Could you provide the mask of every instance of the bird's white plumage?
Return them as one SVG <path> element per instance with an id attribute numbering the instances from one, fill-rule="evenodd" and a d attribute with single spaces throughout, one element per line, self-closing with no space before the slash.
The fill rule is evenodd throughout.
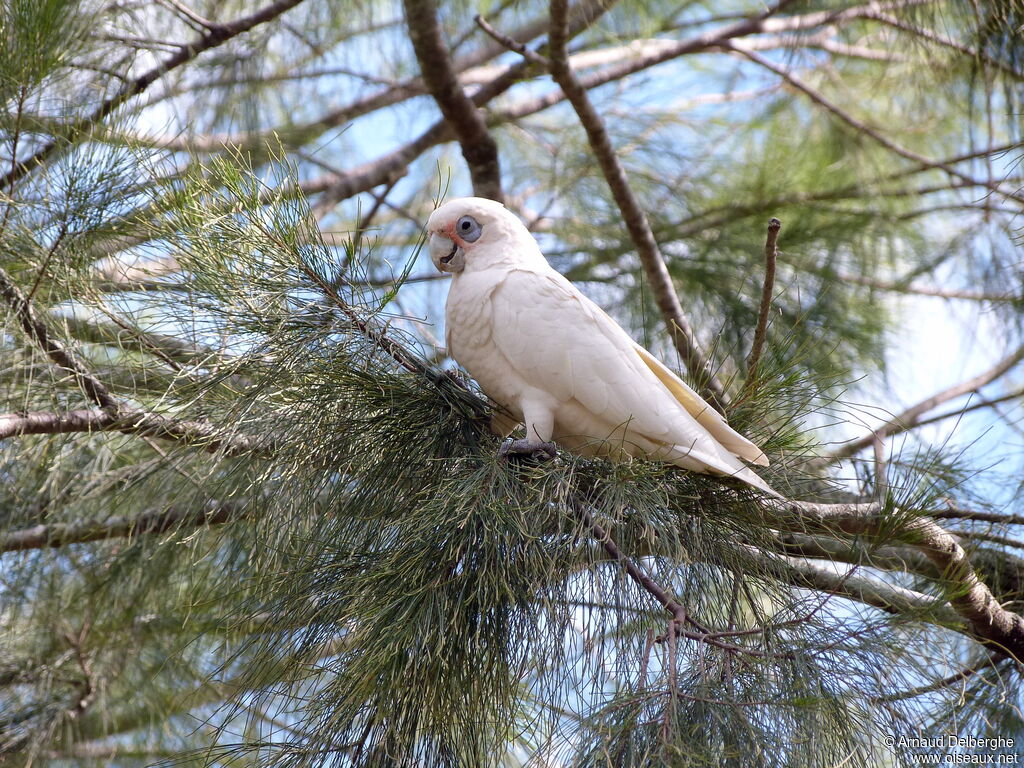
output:
<path id="1" fill-rule="evenodd" d="M 552 440 L 577 453 L 617 456 L 639 456 L 668 461 L 690 470 L 733 476 L 770 493 L 771 489 L 739 459 L 766 465 L 768 460 L 754 444 L 731 429 L 722 417 L 655 357 L 634 342 L 624 330 L 546 262 L 531 234 L 513 214 L 496 202 L 465 197 L 445 203 L 430 216 L 431 254 L 440 270 L 457 263 L 446 306 L 446 336 L 449 352 L 479 383 L 485 393 L 526 425 L 528 438 L 541 441 Z M 469 243 L 460 238 L 457 225 L 467 217 L 480 226 L 479 238 Z"/>

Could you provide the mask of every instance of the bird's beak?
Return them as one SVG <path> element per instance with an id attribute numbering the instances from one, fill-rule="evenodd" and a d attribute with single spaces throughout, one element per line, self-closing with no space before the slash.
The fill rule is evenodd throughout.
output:
<path id="1" fill-rule="evenodd" d="M 460 273 L 465 268 L 465 256 L 463 251 L 453 240 L 438 233 L 432 233 L 429 242 L 429 250 L 430 256 L 435 266 L 439 271 L 453 273 Z"/>

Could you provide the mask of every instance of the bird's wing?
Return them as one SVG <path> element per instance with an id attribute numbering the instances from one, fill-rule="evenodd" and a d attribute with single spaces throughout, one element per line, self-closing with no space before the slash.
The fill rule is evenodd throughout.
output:
<path id="1" fill-rule="evenodd" d="M 492 338 L 497 349 L 526 381 L 564 403 L 573 399 L 606 424 L 617 426 L 627 424 L 629 429 L 649 440 L 667 446 L 677 446 L 715 471 L 732 475 L 744 467 L 681 403 L 680 397 L 652 367 L 633 340 L 613 320 L 555 271 L 511 270 L 492 294 Z M 684 396 L 691 389 L 676 389 Z M 695 404 L 704 404 L 694 393 Z"/>
<path id="2" fill-rule="evenodd" d="M 672 395 L 717 441 L 734 454 L 757 465 L 768 466 L 769 460 L 762 450 L 752 442 L 731 428 L 722 416 L 705 401 L 691 388 L 649 352 L 639 345 L 635 345 L 636 352 Z"/>

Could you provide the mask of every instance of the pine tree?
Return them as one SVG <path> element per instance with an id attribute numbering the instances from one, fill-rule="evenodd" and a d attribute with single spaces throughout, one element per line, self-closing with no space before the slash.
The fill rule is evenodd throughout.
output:
<path id="1" fill-rule="evenodd" d="M 0 765 L 509 766 L 914 766 L 922 755 L 1017 756 L 1024 740 L 1019 689 L 1024 648 L 1019 379 L 1024 354 L 1020 248 L 1024 6 L 1018 2 L 732 2 L 721 8 L 664 0 L 326 2 L 4 0 L 0 5 L 0 475 Z M 442 349 L 443 281 L 422 253 L 422 224 L 440 199 L 466 194 L 498 198 L 530 224 L 551 262 L 709 398 L 772 457 L 764 477 L 787 497 L 776 501 L 729 482 L 646 461 L 615 463 L 561 453 L 553 462 L 504 461 L 488 427 L 493 405 Z M 956 330 L 930 351 L 907 328 L 917 312 Z M 901 365 L 941 355 L 956 383 L 907 378 Z"/>

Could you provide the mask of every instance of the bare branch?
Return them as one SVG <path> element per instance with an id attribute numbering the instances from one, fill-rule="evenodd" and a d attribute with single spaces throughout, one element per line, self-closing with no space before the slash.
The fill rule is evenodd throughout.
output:
<path id="1" fill-rule="evenodd" d="M 747 383 L 744 390 L 748 393 L 752 392 L 756 387 L 758 368 L 766 337 L 769 315 L 772 301 L 776 268 L 776 263 L 778 255 L 777 240 L 781 229 L 781 221 L 775 217 L 769 221 L 765 247 L 765 273 L 762 290 L 759 313 L 750 354 L 747 361 Z"/>
<path id="2" fill-rule="evenodd" d="M 476 106 L 463 90 L 458 80 L 449 51 L 444 42 L 435 0 L 403 0 L 409 36 L 416 55 L 424 82 L 437 103 L 446 121 L 456 136 L 472 177 L 474 194 L 501 202 L 503 198 L 497 146 Z"/>
<path id="3" fill-rule="evenodd" d="M 160 512 L 145 513 L 134 517 L 116 517 L 94 522 L 41 524 L 30 528 L 0 534 L 0 553 L 45 548 L 59 548 L 70 544 L 91 542 L 129 536 L 152 535 L 180 529 L 190 529 L 220 525 L 241 519 L 251 513 L 238 504 L 218 504 L 203 510 L 190 512 L 173 508 Z"/>
<path id="4" fill-rule="evenodd" d="M 1018 389 L 999 397 L 988 399 L 982 399 L 961 408 L 937 414 L 928 418 L 920 419 L 914 424 L 915 428 L 953 418 L 959 418 L 967 413 L 986 408 L 993 408 L 1005 402 L 1024 398 L 1024 389 Z"/>
<path id="5" fill-rule="evenodd" d="M 1010 525 L 1024 525 L 1024 515 L 1020 515 L 964 509 L 951 506 L 947 509 L 930 512 L 931 517 L 943 519 L 961 519 Z"/>
<path id="6" fill-rule="evenodd" d="M 381 157 L 345 172 L 327 174 L 301 182 L 296 188 L 276 194 L 324 195 L 315 207 L 317 211 L 326 210 L 343 200 L 403 177 L 408 165 L 429 149 L 455 138 L 443 119 L 407 144 Z M 580 78 L 581 85 L 588 90 L 607 83 L 616 81 L 681 56 L 716 49 L 723 40 L 758 32 L 767 21 L 745 19 L 733 24 L 679 41 L 658 41 L 659 45 L 652 51 L 642 50 L 640 54 L 618 65 L 605 68 Z M 291 129 L 285 128 L 278 134 L 282 143 L 293 145 L 311 139 L 331 127 L 423 92 L 422 83 L 404 83 L 391 90 L 376 94 L 327 115 L 317 121 Z M 254 148 L 270 140 L 273 134 L 262 133 L 249 135 L 235 134 L 194 139 L 138 139 L 143 142 L 174 149 L 202 152 L 222 149 L 226 146 Z M 556 90 L 547 94 L 523 101 L 513 107 L 491 113 L 487 122 L 492 127 L 530 116 L 560 103 L 566 99 L 564 92 Z M 471 96 L 477 106 L 484 105 L 511 86 L 526 71 L 522 65 L 497 69 L 497 75 Z M 147 237 L 126 235 L 103 244 L 104 248 L 115 252 L 144 242 Z M 572 35 L 582 30 L 593 18 L 572 16 L 570 25 Z M 517 39 L 530 39 L 541 32 L 533 25 L 528 25 L 517 32 Z M 983 153 L 974 153 L 945 161 L 949 163 L 962 162 Z M 990 149 L 994 154 L 1014 148 L 1015 144 Z M 789 24 L 802 17 L 790 17 L 773 22 Z M 476 61 L 481 57 L 469 55 L 465 61 Z M 895 174 L 893 178 L 911 173 L 914 169 Z"/>
<path id="7" fill-rule="evenodd" d="M 211 30 L 215 29 L 218 25 L 214 22 L 203 17 L 187 6 L 177 0 L 162 0 L 168 5 L 178 12 L 184 18 L 206 29 Z"/>

